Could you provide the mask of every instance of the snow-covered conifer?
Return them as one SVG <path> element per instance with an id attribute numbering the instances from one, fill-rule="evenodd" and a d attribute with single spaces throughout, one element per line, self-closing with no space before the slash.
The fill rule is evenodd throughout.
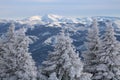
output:
<path id="1" fill-rule="evenodd" d="M 35 64 L 31 56 L 30 55 L 29 51 L 28 53 L 29 41 L 30 41 L 29 37 L 25 35 L 25 29 L 21 29 L 17 31 L 14 30 L 15 27 L 13 23 L 9 28 L 8 32 L 3 36 L 0 39 L 1 43 L 0 44 L 3 46 L 0 46 L 0 51 L 1 49 L 0 54 L 0 80 L 36 80 L 36 76 L 37 74 Z"/>
<path id="2" fill-rule="evenodd" d="M 120 44 L 116 39 L 113 27 L 112 28 L 112 24 L 111 22 L 107 22 L 106 27 L 107 25 L 106 30 L 105 34 L 102 36 L 102 51 L 100 55 L 99 56 L 99 65 L 97 67 L 97 72 L 99 73 L 97 73 L 95 78 L 93 79 L 98 80 L 120 80 Z"/>
<path id="3" fill-rule="evenodd" d="M 85 45 L 87 50 L 83 52 L 83 55 L 82 53 L 84 60 L 85 64 L 84 67 L 84 71 L 92 74 L 94 76 L 92 76 L 93 78 L 96 73 L 96 66 L 97 66 L 99 61 L 98 56 L 100 52 L 101 46 L 100 42 L 101 43 L 99 36 L 99 31 L 97 21 L 96 19 L 93 19 L 93 22 L 91 27 L 88 31 L 87 38 L 86 37 L 87 41 L 86 43 L 85 41 Z"/>
<path id="4" fill-rule="evenodd" d="M 55 72 L 54 77 L 57 77 L 58 80 L 80 80 L 80 79 L 82 72 L 83 68 L 83 64 L 80 59 L 79 56 L 78 52 L 77 54 L 74 47 L 72 44 L 72 39 L 71 41 L 70 37 L 66 36 L 63 31 L 62 33 L 61 31 L 61 34 L 57 36 L 57 43 L 56 43 L 54 51 L 49 53 L 47 60 L 42 63 L 43 67 L 42 65 L 42 74 L 48 77 L 48 78 L 52 76 L 51 75 L 53 76 L 53 72 L 54 74 Z"/>

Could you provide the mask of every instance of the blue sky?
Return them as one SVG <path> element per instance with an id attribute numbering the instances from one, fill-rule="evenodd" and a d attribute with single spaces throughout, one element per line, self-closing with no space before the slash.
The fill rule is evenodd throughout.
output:
<path id="1" fill-rule="evenodd" d="M 32 16 L 37 15 L 52 14 L 56 14 L 65 16 L 76 17 L 80 17 L 97 16 L 118 16 L 119 18 L 120 14 L 120 0 L 0 0 L 0 18 L 19 18 Z"/>

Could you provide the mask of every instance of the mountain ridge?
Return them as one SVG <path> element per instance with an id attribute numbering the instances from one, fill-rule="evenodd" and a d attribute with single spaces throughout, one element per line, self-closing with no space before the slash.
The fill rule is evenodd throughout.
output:
<path id="1" fill-rule="evenodd" d="M 69 33 L 71 38 L 73 39 L 73 43 L 78 51 L 79 51 L 81 55 L 81 51 L 84 50 L 85 50 L 85 48 L 83 44 L 86 39 L 85 39 L 87 32 L 87 31 L 92 23 L 92 18 L 97 18 L 98 24 L 98 26 L 102 35 L 103 31 L 104 32 L 106 25 L 105 27 L 105 23 L 107 20 L 111 20 L 113 22 L 113 26 L 115 30 L 117 39 L 120 41 L 120 26 L 119 24 L 120 20 L 118 16 L 118 18 L 114 17 L 96 17 L 80 18 L 75 18 L 80 22 L 76 23 L 69 20 L 70 19 L 74 20 L 74 18 L 68 18 L 63 20 L 65 21 L 62 21 L 44 22 L 41 21 L 42 16 L 34 16 L 29 19 L 31 20 L 24 18 L 26 19 L 18 20 L 11 20 L 3 19 L 5 20 L 0 20 L 0 35 L 6 32 L 8 28 L 11 23 L 14 23 L 16 27 L 16 30 L 23 27 L 26 28 L 27 28 L 27 30 L 26 34 L 31 37 L 31 38 L 34 42 L 34 43 L 30 45 L 29 50 L 32 54 L 34 60 L 35 60 L 38 66 L 39 63 L 40 65 L 42 61 L 45 60 L 45 59 L 49 52 L 53 50 L 54 46 L 56 39 L 55 41 L 55 36 L 60 33 L 61 30 L 64 29 L 66 34 Z"/>

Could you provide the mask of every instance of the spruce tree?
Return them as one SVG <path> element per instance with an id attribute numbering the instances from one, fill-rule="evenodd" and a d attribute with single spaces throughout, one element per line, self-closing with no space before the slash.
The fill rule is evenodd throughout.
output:
<path id="1" fill-rule="evenodd" d="M 0 46 L 0 80 L 36 80 L 36 76 L 37 72 L 36 71 L 35 63 L 30 55 L 29 51 L 28 53 L 29 41 L 30 41 L 29 37 L 25 35 L 25 30 L 24 28 L 17 31 L 14 30 L 15 27 L 13 23 L 9 28 L 8 32 L 3 36 L 0 39 L 1 42 L 0 43 L 2 46 Z"/>
<path id="2" fill-rule="evenodd" d="M 105 33 L 102 37 L 102 50 L 100 55 L 99 56 L 99 65 L 97 67 L 98 74 L 97 72 L 96 76 L 96 80 L 120 80 L 120 44 L 116 39 L 113 27 L 111 22 L 107 22 L 106 27 L 106 31 Z"/>
<path id="3" fill-rule="evenodd" d="M 48 77 L 48 78 L 52 76 L 49 76 L 54 73 L 55 73 L 54 76 L 56 76 L 58 80 L 80 80 L 80 78 L 82 74 L 83 67 L 83 63 L 81 61 L 79 57 L 79 55 L 80 54 L 76 53 L 76 51 L 73 45 L 72 44 L 72 39 L 71 41 L 70 37 L 66 36 L 63 31 L 62 33 L 61 31 L 61 34 L 57 36 L 57 43 L 56 43 L 54 51 L 49 53 L 47 60 L 42 63 L 42 74 Z"/>
<path id="4" fill-rule="evenodd" d="M 83 52 L 82 57 L 83 55 L 85 65 L 84 66 L 84 71 L 92 74 L 93 75 L 92 78 L 94 78 L 96 74 L 96 66 L 97 66 L 99 61 L 98 56 L 100 52 L 101 48 L 101 42 L 99 37 L 99 33 L 98 24 L 96 19 L 93 19 L 93 22 L 90 29 L 89 28 L 88 32 L 86 40 L 87 40 L 85 43 L 86 49 L 87 50 Z"/>

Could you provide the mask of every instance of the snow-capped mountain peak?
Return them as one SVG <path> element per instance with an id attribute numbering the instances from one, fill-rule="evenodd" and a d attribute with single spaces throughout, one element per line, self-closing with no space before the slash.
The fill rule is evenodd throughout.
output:
<path id="1" fill-rule="evenodd" d="M 59 22 L 59 20 L 63 17 L 61 16 L 60 16 L 52 14 L 46 14 L 48 15 L 45 15 L 42 17 L 42 21 L 45 22 Z"/>
<path id="2" fill-rule="evenodd" d="M 79 23 L 77 22 L 79 21 L 74 18 L 69 18 L 57 15 L 51 14 L 47 14 L 49 15 L 44 15 L 42 18 L 43 23 L 44 22 L 51 23 L 56 23 L 54 22 L 61 23 Z"/>
<path id="3" fill-rule="evenodd" d="M 41 16 L 31 16 L 33 17 L 29 17 L 28 20 L 32 21 L 37 20 L 41 20 Z"/>
<path id="4" fill-rule="evenodd" d="M 58 15 L 53 14 L 49 14 L 46 16 L 53 18 L 59 19 L 63 17 Z"/>

